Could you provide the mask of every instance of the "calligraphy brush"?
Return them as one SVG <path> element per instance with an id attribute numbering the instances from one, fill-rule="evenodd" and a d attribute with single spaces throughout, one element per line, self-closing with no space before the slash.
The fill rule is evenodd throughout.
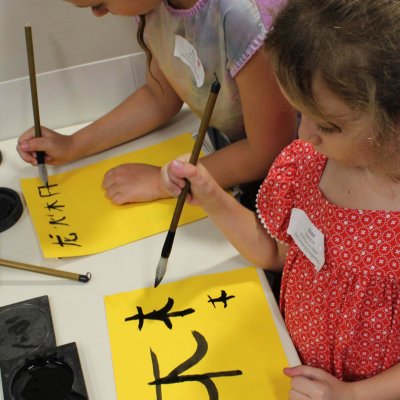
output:
<path id="1" fill-rule="evenodd" d="M 33 47 L 32 35 L 32 31 L 30 26 L 25 26 L 25 33 L 27 52 L 31 92 L 33 111 L 34 121 L 35 137 L 42 137 L 40 122 L 38 98 L 36 80 L 35 65 Z M 38 164 L 39 171 L 39 175 L 44 184 L 48 187 L 48 177 L 47 170 L 45 164 L 45 153 L 42 151 L 37 151 L 36 156 Z"/>
<path id="2" fill-rule="evenodd" d="M 83 282 L 87 282 L 91 279 L 91 275 L 89 272 L 85 275 L 82 275 L 75 273 L 64 271 L 43 267 L 33 265 L 4 259 L 0 259 L 0 266 L 4 266 L 22 270 L 44 274 L 77 281 Z"/>
<path id="3" fill-rule="evenodd" d="M 158 286 L 166 273 L 168 258 L 172 249 L 173 242 L 178 224 L 185 200 L 190 188 L 190 182 L 186 180 L 185 185 L 178 198 L 170 226 L 162 250 L 160 259 L 157 267 L 155 279 L 154 287 Z M 204 139 L 215 104 L 220 88 L 220 84 L 217 78 L 212 84 L 208 100 L 201 121 L 198 133 L 194 144 L 189 162 L 194 165 L 196 164 L 199 156 Z"/>

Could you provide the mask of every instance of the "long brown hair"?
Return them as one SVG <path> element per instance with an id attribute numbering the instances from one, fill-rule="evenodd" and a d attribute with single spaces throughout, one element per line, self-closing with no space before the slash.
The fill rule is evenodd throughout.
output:
<path id="1" fill-rule="evenodd" d="M 374 117 L 378 129 L 374 138 L 380 146 L 388 146 L 400 148 L 399 128 L 400 120 L 400 0 L 288 0 L 287 4 L 279 13 L 265 41 L 265 47 L 272 56 L 278 81 L 288 96 L 300 110 L 305 109 L 317 116 L 322 116 L 321 111 L 313 98 L 312 85 L 317 73 L 330 90 L 353 109 L 370 112 Z"/>
<path id="2" fill-rule="evenodd" d="M 137 40 L 140 46 L 143 50 L 145 52 L 146 58 L 146 62 L 147 68 L 151 77 L 155 80 L 163 92 L 163 90 L 162 86 L 159 81 L 154 75 L 151 70 L 151 63 L 153 56 L 144 39 L 144 31 L 146 23 L 146 15 L 144 14 L 138 17 L 139 20 L 137 34 Z"/>
<path id="3" fill-rule="evenodd" d="M 138 26 L 137 35 L 137 40 L 141 48 L 142 48 L 146 55 L 147 65 L 148 69 L 150 69 L 150 66 L 152 58 L 152 54 L 150 50 L 147 46 L 144 39 L 144 30 L 146 22 L 146 17 L 145 15 L 141 15 L 137 18 L 139 19 Z"/>

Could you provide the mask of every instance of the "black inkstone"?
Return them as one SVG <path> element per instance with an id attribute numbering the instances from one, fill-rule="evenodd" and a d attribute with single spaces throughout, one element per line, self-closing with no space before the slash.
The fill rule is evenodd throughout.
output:
<path id="1" fill-rule="evenodd" d="M 48 296 L 46 295 L 0 307 L 0 368 L 4 397 L 5 400 L 12 399 L 10 391 L 12 377 L 16 375 L 15 363 L 25 362 L 26 359 L 36 352 L 47 348 L 51 348 L 56 346 L 55 334 L 52 319 Z M 14 400 L 24 400 L 20 396 Z"/>
<path id="2" fill-rule="evenodd" d="M 48 296 L 42 296 L 1 307 L 0 308 L 0 366 L 1 372 L 4 372 L 3 363 L 12 359 L 27 355 L 42 348 L 57 346 L 56 345 L 55 335 L 49 303 Z"/>

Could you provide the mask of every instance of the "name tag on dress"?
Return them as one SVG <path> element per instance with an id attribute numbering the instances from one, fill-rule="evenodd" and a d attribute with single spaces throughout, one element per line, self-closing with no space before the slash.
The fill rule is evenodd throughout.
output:
<path id="1" fill-rule="evenodd" d="M 188 65 L 192 72 L 196 81 L 197 87 L 201 87 L 203 85 L 205 76 L 204 68 L 198 56 L 196 49 L 184 38 L 178 35 L 175 35 L 175 43 L 174 56 L 179 58 L 187 65 Z"/>
<path id="2" fill-rule="evenodd" d="M 291 215 L 287 232 L 293 239 L 295 243 L 306 257 L 312 262 L 318 272 L 321 269 L 325 262 L 324 237 L 323 233 L 313 224 L 307 215 L 303 210 L 296 208 L 292 208 Z"/>

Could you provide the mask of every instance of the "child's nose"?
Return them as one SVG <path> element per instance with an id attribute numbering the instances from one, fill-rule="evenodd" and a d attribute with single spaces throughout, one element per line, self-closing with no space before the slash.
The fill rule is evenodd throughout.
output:
<path id="1" fill-rule="evenodd" d="M 318 130 L 315 124 L 307 118 L 303 116 L 302 115 L 300 124 L 298 130 L 298 135 L 300 139 L 310 143 L 314 145 L 319 145 L 322 141 L 322 139 Z"/>

